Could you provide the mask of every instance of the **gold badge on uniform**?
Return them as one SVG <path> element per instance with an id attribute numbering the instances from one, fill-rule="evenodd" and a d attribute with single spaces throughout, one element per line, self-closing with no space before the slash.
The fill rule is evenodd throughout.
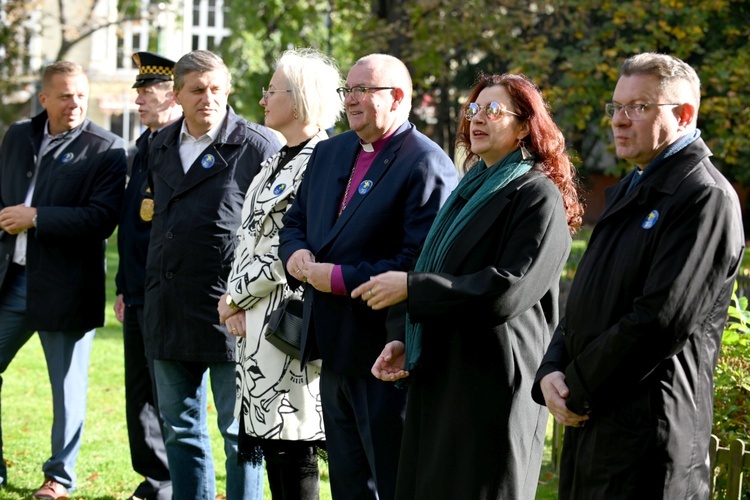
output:
<path id="1" fill-rule="evenodd" d="M 145 222 L 151 222 L 153 218 L 154 210 L 154 202 L 152 197 L 150 188 L 147 188 L 145 197 L 143 198 L 140 209 L 140 215 L 141 219 Z"/>
<path id="2" fill-rule="evenodd" d="M 152 221 L 154 210 L 154 204 L 153 199 L 147 198 L 142 200 L 142 203 L 140 209 L 140 216 L 143 221 L 148 222 Z"/>

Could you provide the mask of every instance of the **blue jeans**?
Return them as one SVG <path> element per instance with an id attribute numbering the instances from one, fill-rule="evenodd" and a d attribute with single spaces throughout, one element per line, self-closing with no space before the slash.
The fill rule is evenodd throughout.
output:
<path id="1" fill-rule="evenodd" d="M 234 417 L 235 391 L 235 362 L 200 363 L 194 362 L 155 360 L 154 367 L 158 396 L 158 406 L 164 422 L 164 435 L 170 471 L 173 481 L 173 499 L 214 500 L 216 493 L 214 466 L 207 421 L 208 379 L 210 373 L 211 386 L 218 415 L 218 427 L 223 437 L 226 457 L 227 500 L 263 500 L 263 465 L 254 466 L 250 463 L 238 464 L 238 422 Z"/>
<path id="2" fill-rule="evenodd" d="M 55 332 L 38 332 L 45 356 L 53 397 L 53 422 L 51 435 L 52 455 L 43 466 L 43 472 L 71 490 L 75 489 L 76 477 L 74 469 L 81 443 L 86 411 L 89 359 L 95 331 L 91 330 L 86 332 L 77 331 Z M 8 271 L 5 286 L 0 297 L 0 375 L 4 372 L 17 353 L 35 332 L 26 328 L 26 278 L 24 270 L 16 268 Z M 2 456 L 2 426 L 0 422 L 0 484 L 7 482 L 7 472 Z M 2 386 L 2 377 L 0 377 L 0 390 Z"/>

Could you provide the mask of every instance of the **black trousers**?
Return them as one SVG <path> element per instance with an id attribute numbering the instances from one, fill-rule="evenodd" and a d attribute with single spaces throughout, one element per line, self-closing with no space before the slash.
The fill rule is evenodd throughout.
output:
<path id="1" fill-rule="evenodd" d="M 407 390 L 396 388 L 393 383 L 381 381 L 370 375 L 360 377 L 339 375 L 327 370 L 324 360 L 320 378 L 321 396 L 325 428 L 332 496 L 333 500 L 390 500 L 394 498 L 404 420 Z"/>
<path id="2" fill-rule="evenodd" d="M 137 497 L 152 500 L 172 500 L 172 486 L 162 432 L 162 423 L 158 410 L 157 398 L 153 372 L 153 361 L 146 357 L 143 335 L 143 306 L 126 306 L 123 325 L 126 397 L 126 418 L 133 471 L 145 477 L 133 493 Z"/>

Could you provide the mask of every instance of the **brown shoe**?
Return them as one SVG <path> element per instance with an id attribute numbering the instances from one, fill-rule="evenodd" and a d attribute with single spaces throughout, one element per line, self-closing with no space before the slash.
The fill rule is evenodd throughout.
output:
<path id="1" fill-rule="evenodd" d="M 37 499 L 56 500 L 68 500 L 68 492 L 66 488 L 49 476 L 45 476 L 45 480 L 43 484 L 32 496 Z"/>

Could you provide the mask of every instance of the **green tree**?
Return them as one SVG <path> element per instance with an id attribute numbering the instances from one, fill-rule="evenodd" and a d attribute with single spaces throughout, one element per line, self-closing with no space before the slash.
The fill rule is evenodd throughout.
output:
<path id="1" fill-rule="evenodd" d="M 372 49 L 388 50 L 405 60 L 412 70 L 417 94 L 431 95 L 437 106 L 437 125 L 433 137 L 448 150 L 453 141 L 457 112 L 478 71 L 495 72 L 523 72 L 538 83 L 552 105 L 556 118 L 571 146 L 587 167 L 628 168 L 624 163 L 616 163 L 611 150 L 609 124 L 603 116 L 603 104 L 611 98 L 621 62 L 630 55 L 645 51 L 665 52 L 681 58 L 695 67 L 703 81 L 703 100 L 699 124 L 719 163 L 732 178 L 750 182 L 750 169 L 740 160 L 750 152 L 750 93 L 746 84 L 750 76 L 750 6 L 744 1 L 635 0 L 631 1 L 557 0 L 544 2 L 472 0 L 425 0 L 402 2 L 394 1 L 378 3 L 390 11 L 373 20 L 370 31 L 359 38 Z"/>
<path id="2" fill-rule="evenodd" d="M 285 49 L 296 47 L 314 47 L 333 57 L 339 64 L 344 74 L 353 60 L 359 55 L 362 47 L 359 43 L 360 33 L 368 31 L 372 23 L 370 3 L 364 0 L 331 0 L 327 2 L 309 2 L 302 0 L 260 0 L 249 6 L 244 0 L 227 0 L 228 12 L 244 14 L 228 16 L 228 26 L 234 34 L 225 40 L 221 49 L 222 55 L 232 70 L 233 80 L 233 96 L 230 102 L 238 113 L 248 119 L 261 121 L 263 114 L 258 102 L 261 96 L 261 87 L 267 86 L 274 69 L 273 64 Z"/>
<path id="3" fill-rule="evenodd" d="M 32 17 L 38 5 L 37 1 L 13 0 L 6 0 L 0 4 L 0 59 L 1 63 L 0 70 L 0 138 L 4 135 L 5 128 L 23 114 L 28 108 L 29 96 L 33 95 L 33 76 L 27 73 L 28 61 L 27 45 L 31 30 Z"/>

